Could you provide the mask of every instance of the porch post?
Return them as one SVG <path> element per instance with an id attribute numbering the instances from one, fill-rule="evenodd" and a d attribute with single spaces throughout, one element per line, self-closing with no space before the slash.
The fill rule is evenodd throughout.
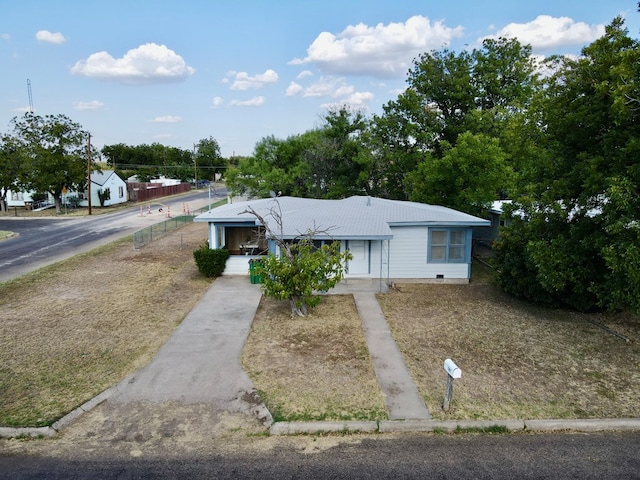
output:
<path id="1" fill-rule="evenodd" d="M 217 228 L 214 222 L 211 223 L 209 223 L 210 235 L 210 248 L 213 249 L 219 248 L 218 247 Z"/>

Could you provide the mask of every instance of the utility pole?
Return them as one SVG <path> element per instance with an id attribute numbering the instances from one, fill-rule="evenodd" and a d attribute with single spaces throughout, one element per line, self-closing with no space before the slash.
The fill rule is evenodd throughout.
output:
<path id="1" fill-rule="evenodd" d="M 87 149 L 87 163 L 88 195 L 88 214 L 91 215 L 92 213 L 91 189 L 91 135 L 89 132 L 88 136 Z"/>
<path id="2" fill-rule="evenodd" d="M 30 79 L 27 79 L 28 98 L 29 102 L 29 113 L 33 114 L 33 105 L 32 92 Z"/>
<path id="3" fill-rule="evenodd" d="M 198 185 L 197 168 L 197 161 L 196 150 L 196 146 L 194 143 L 193 149 L 194 169 L 194 179 L 196 191 L 198 189 Z"/>

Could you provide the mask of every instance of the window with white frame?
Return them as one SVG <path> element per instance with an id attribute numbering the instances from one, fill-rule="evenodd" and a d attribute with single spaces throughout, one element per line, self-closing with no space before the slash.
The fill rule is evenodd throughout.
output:
<path id="1" fill-rule="evenodd" d="M 467 232 L 462 229 L 431 229 L 429 233 L 429 252 L 428 261 L 438 263 L 459 263 L 467 261 Z"/>

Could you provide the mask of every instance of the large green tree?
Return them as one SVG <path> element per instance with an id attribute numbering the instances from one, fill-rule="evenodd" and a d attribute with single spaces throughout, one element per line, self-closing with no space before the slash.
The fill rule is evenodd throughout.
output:
<path id="1" fill-rule="evenodd" d="M 425 203 L 442 205 L 475 215 L 483 215 L 494 200 L 500 196 L 500 189 L 509 185 L 512 171 L 505 162 L 506 155 L 500 147 L 497 139 L 481 134 L 473 135 L 468 131 L 459 136 L 456 145 L 451 147 L 443 143 L 443 155 L 439 157 L 429 154 L 408 177 L 407 182 L 410 195 L 410 200 Z"/>
<path id="2" fill-rule="evenodd" d="M 443 157 L 462 159 L 455 148 L 462 137 L 468 144 L 466 133 L 497 139 L 500 150 L 500 161 L 507 169 L 518 170 L 520 162 L 527 160 L 535 143 L 527 137 L 521 139 L 518 132 L 525 123 L 524 116 L 538 87 L 535 65 L 531 58 L 531 48 L 520 44 L 516 39 L 485 39 L 481 48 L 457 53 L 447 50 L 427 52 L 417 58 L 407 76 L 407 88 L 397 99 L 386 104 L 382 115 L 374 117 L 367 137 L 367 154 L 362 155 L 363 171 L 368 172 L 370 184 L 384 196 L 400 199 L 411 197 L 446 205 L 451 194 L 437 199 L 430 191 L 419 192 L 415 189 L 444 181 L 450 183 L 440 186 L 440 191 L 453 192 L 460 182 L 477 186 L 483 191 L 492 190 L 496 199 L 513 187 L 510 175 L 496 175 L 494 170 L 476 169 L 473 173 L 477 177 L 458 179 L 445 174 L 446 162 Z M 434 174 L 434 178 L 418 178 L 428 174 Z M 455 202 L 448 205 L 457 208 L 461 205 Z M 487 161 L 479 157 L 477 164 Z M 475 209 L 475 204 L 463 209 Z M 469 151 L 469 146 L 465 145 L 464 150 Z M 470 157 L 466 163 L 472 165 Z"/>
<path id="3" fill-rule="evenodd" d="M 20 189 L 19 179 L 22 173 L 22 164 L 18 149 L 13 138 L 7 135 L 0 137 L 0 211 L 7 211 L 7 195 L 9 190 L 16 191 Z"/>
<path id="4" fill-rule="evenodd" d="M 190 182 L 196 174 L 196 165 L 194 161 L 194 151 L 168 146 L 157 143 L 132 146 L 121 144 L 105 145 L 101 151 L 108 164 L 123 174 L 123 176 L 136 175 L 140 181 L 145 182 L 160 176 L 179 179 L 183 182 Z M 204 167 L 221 163 L 216 159 L 219 154 L 215 140 L 211 138 L 201 140 L 202 152 L 196 153 L 202 161 Z M 215 168 L 211 166 L 207 171 Z"/>
<path id="5" fill-rule="evenodd" d="M 28 112 L 22 117 L 12 119 L 13 137 L 17 146 L 23 166 L 21 170 L 20 184 L 26 189 L 41 193 L 49 192 L 54 197 L 57 213 L 61 211 L 61 198 L 63 189 L 82 191 L 87 187 L 88 155 L 87 148 L 89 135 L 80 125 L 64 115 L 51 115 L 39 116 Z M 93 151 L 91 156 L 97 156 L 97 152 Z"/>
<path id="6" fill-rule="evenodd" d="M 215 180 L 215 175 L 218 174 L 224 175 L 227 164 L 221 154 L 220 147 L 216 139 L 210 136 L 210 137 L 199 140 L 195 146 L 194 159 L 195 162 L 199 171 L 203 171 L 205 173 L 198 174 L 198 178 L 201 179 Z"/>
<path id="7" fill-rule="evenodd" d="M 361 112 L 355 111 L 345 107 L 335 110 L 330 110 L 324 118 L 324 124 L 317 130 L 317 134 L 313 143 L 309 145 L 304 158 L 308 164 L 313 176 L 313 181 L 311 188 L 312 196 L 318 198 L 343 198 L 356 194 L 363 193 L 360 181 L 358 155 L 362 147 L 361 136 L 367 126 L 367 122 Z"/>
<path id="8" fill-rule="evenodd" d="M 327 112 L 322 125 L 315 129 L 283 139 L 279 139 L 273 136 L 265 137 L 257 143 L 252 157 L 240 159 L 238 167 L 230 168 L 227 175 L 227 186 L 236 194 L 247 192 L 260 197 L 266 197 L 270 191 L 279 192 L 283 195 L 290 195 L 314 198 L 340 198 L 364 192 L 364 182 L 360 174 L 362 167 L 360 156 L 362 149 L 361 137 L 367 126 L 367 122 L 361 113 L 344 108 Z"/>
<path id="9" fill-rule="evenodd" d="M 507 291 L 532 300 L 565 303 L 584 310 L 596 307 L 640 309 L 640 137 L 640 48 L 637 41 L 629 37 L 621 18 L 616 18 L 607 28 L 604 36 L 583 49 L 579 59 L 554 58 L 551 65 L 554 71 L 540 95 L 532 122 L 540 126 L 539 135 L 546 152 L 538 158 L 538 163 L 523 171 L 529 186 L 517 200 L 526 221 L 518 221 L 506 229 L 496 246 L 499 281 Z"/>
<path id="10" fill-rule="evenodd" d="M 248 194 L 264 198 L 268 197 L 270 191 L 278 192 L 282 195 L 308 197 L 308 187 L 311 182 L 311 173 L 309 165 L 303 159 L 307 146 L 312 143 L 315 133 L 311 131 L 301 135 L 290 136 L 286 139 L 278 139 L 274 136 L 269 136 L 260 140 L 256 145 L 252 156 L 240 158 L 237 167 L 230 167 L 227 172 L 226 183 L 231 192 L 235 194 Z"/>

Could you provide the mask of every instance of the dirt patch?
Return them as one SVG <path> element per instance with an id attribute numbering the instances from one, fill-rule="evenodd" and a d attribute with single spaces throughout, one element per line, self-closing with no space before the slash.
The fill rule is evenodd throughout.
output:
<path id="1" fill-rule="evenodd" d="M 265 401 L 275 420 L 327 420 L 376 419 L 387 418 L 383 397 L 379 389 L 360 323 L 352 296 L 328 295 L 306 318 L 292 317 L 288 302 L 275 300 L 263 297 L 243 353 L 242 362 Z"/>

